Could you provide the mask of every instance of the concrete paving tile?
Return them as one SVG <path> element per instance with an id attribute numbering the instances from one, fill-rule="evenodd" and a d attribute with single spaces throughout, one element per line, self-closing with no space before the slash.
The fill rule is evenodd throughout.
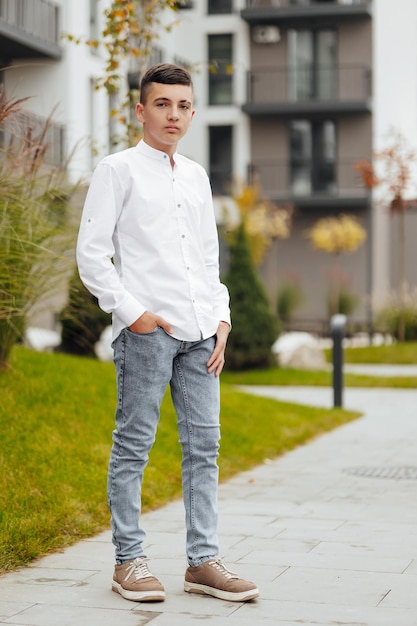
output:
<path id="1" fill-rule="evenodd" d="M 93 537 L 85 539 L 87 540 L 85 541 L 97 543 L 98 542 L 107 543 L 105 544 L 111 543 L 111 538 L 112 534 L 110 528 L 109 529 L 101 532 Z"/>
<path id="2" fill-rule="evenodd" d="M 379 608 L 324 604 L 315 602 L 297 602 L 274 600 L 259 600 L 256 604 L 245 606 L 245 612 L 240 611 L 231 616 L 227 622 L 228 626 L 232 624 L 238 626 L 255 626 L 269 624 L 268 620 L 273 619 L 272 623 L 277 626 L 372 626 L 416 626 L 416 611 L 403 609 L 387 609 L 383 610 Z M 217 626 L 222 626 L 221 622 L 212 622 Z M 239 619 L 239 623 L 235 621 L 229 621 L 233 618 Z M 160 622 L 165 626 L 169 626 L 167 622 Z M 159 620 L 155 621 L 156 625 L 160 626 Z"/>
<path id="3" fill-rule="evenodd" d="M 104 585 L 100 587 L 94 587 L 90 585 L 76 586 L 72 587 L 43 584 L 44 585 L 32 585 L 34 584 L 23 585 L 19 583 L 15 584 L 10 584 L 1 580 L 1 595 L 10 602 L 21 603 L 23 598 L 29 605 L 39 604 L 51 606 L 66 606 L 71 607 L 84 606 L 84 607 L 109 609 L 120 608 L 120 600 L 124 606 L 127 601 L 117 594 L 111 591 L 109 580 L 107 579 Z M 130 603 L 133 607 L 136 603 Z"/>
<path id="4" fill-rule="evenodd" d="M 350 606 L 372 606 L 376 607 L 390 590 L 393 583 L 400 578 L 401 574 L 393 574 L 339 570 L 312 569 L 293 567 L 286 570 L 273 584 L 269 584 L 263 594 L 263 598 L 285 600 L 295 602 L 306 602 L 326 604 L 334 604 Z"/>
<path id="5" fill-rule="evenodd" d="M 247 618 L 237 615 L 232 615 L 226 618 L 209 616 L 191 615 L 173 615 L 165 614 L 159 616 L 152 622 L 152 626 L 189 626 L 193 624 L 201 624 L 203 618 L 204 620 L 204 624 L 213 624 L 213 626 L 254 626 L 253 618 L 251 617 Z M 264 617 L 262 620 L 262 626 L 276 626 L 277 623 L 276 618 Z"/>
<path id="6" fill-rule="evenodd" d="M 404 573 L 407 574 L 413 575 L 417 575 L 417 559 L 414 559 L 410 564 L 408 568 L 406 569 Z"/>
<path id="7" fill-rule="evenodd" d="M 225 557 L 225 551 L 233 550 L 234 548 L 238 549 L 239 544 L 248 536 L 242 535 L 229 535 L 225 536 L 222 532 L 220 538 L 220 542 L 224 548 L 221 548 L 221 552 Z M 260 533 L 261 538 L 267 541 L 271 541 L 269 540 L 276 535 L 265 534 L 263 530 L 261 530 Z"/>
<path id="8" fill-rule="evenodd" d="M 7 581 L 12 584 L 17 583 L 21 585 L 54 586 L 67 587 L 82 586 L 95 574 L 97 570 L 80 570 L 69 568 L 62 569 L 41 567 L 29 567 L 10 574 Z"/>
<path id="9" fill-rule="evenodd" d="M 3 621 L 7 618 L 11 617 L 30 607 L 32 604 L 23 600 L 19 602 L 20 601 L 9 601 L 4 599 L 0 599 L 0 620 Z"/>
<path id="10" fill-rule="evenodd" d="M 186 615 L 217 616 L 225 618 L 230 616 L 240 605 L 240 603 L 228 602 L 199 594 L 189 594 L 182 591 L 175 595 L 169 595 L 167 600 L 164 604 L 164 611 Z"/>
<path id="11" fill-rule="evenodd" d="M 114 549 L 110 541 L 106 543 L 99 541 L 97 542 L 85 540 L 80 542 L 61 551 L 36 560 L 27 567 L 30 569 L 47 567 L 48 569 L 57 568 L 57 569 L 68 568 L 78 570 L 90 570 L 113 565 L 114 561 Z"/>
<path id="12" fill-rule="evenodd" d="M 342 527 L 347 523 L 342 519 L 335 519 L 331 520 L 327 519 L 308 519 L 301 517 L 280 517 L 270 525 L 281 530 L 281 536 L 288 536 L 287 533 L 292 532 L 296 532 L 301 534 L 307 532 L 315 532 L 319 531 L 326 532 L 340 529 Z"/>
<path id="13" fill-rule="evenodd" d="M 299 506 L 298 515 L 312 519 L 321 519 L 326 518 L 332 520 L 338 520 L 342 519 L 354 521 L 362 518 L 362 513 L 366 507 L 365 501 L 355 500 L 353 495 L 349 502 L 345 500 L 337 503 L 327 500 L 306 501 Z"/>
<path id="14" fill-rule="evenodd" d="M 251 552 L 255 552 L 255 554 L 259 552 L 270 552 L 274 554 L 285 552 L 299 552 L 306 553 L 310 551 L 319 543 L 315 541 L 282 538 L 280 535 L 272 541 L 269 539 L 254 537 L 256 538 L 249 537 L 241 541 L 239 545 L 235 547 L 244 554 Z"/>
<path id="15" fill-rule="evenodd" d="M 388 543 L 371 541 L 359 542 L 320 542 L 313 548 L 313 552 L 317 554 L 326 554 L 335 556 L 339 554 L 356 556 L 371 555 L 381 557 L 397 559 L 399 558 L 411 561 L 416 552 L 415 548 L 402 538 L 398 537 L 396 541 Z"/>
<path id="16" fill-rule="evenodd" d="M 258 532 L 262 532 L 266 528 L 276 519 L 275 517 L 263 516 L 240 515 L 238 516 L 224 515 L 221 510 L 220 515 L 221 520 L 219 524 L 219 534 L 220 540 L 223 544 L 223 537 L 225 542 L 228 534 L 235 534 L 238 529 L 240 534 L 247 536 L 250 535 L 256 536 Z"/>
<path id="17" fill-rule="evenodd" d="M 240 562 L 249 562 L 253 561 L 262 564 L 273 564 L 279 562 L 277 559 L 278 555 L 289 553 L 303 554 L 311 552 L 312 549 L 316 544 L 306 542 L 289 540 L 283 541 L 278 540 L 268 546 L 268 549 L 261 550 L 257 549 L 253 550 L 250 549 L 250 542 L 248 542 L 247 549 L 243 551 L 247 554 L 241 557 Z"/>
<path id="18" fill-rule="evenodd" d="M 129 610 L 113 610 L 98 608 L 58 606 L 53 606 L 41 604 L 36 605 L 5 621 L 4 623 L 27 626 L 113 626 L 116 624 L 123 624 L 123 626 L 144 626 L 149 623 L 151 616 L 145 611 L 141 612 L 133 612 Z"/>
<path id="19" fill-rule="evenodd" d="M 394 579 L 391 586 L 390 592 L 384 598 L 380 607 L 413 608 L 415 611 L 417 625 L 417 578 L 414 576 L 403 576 L 400 580 Z"/>
<path id="20" fill-rule="evenodd" d="M 411 560 L 407 558 L 403 559 L 397 558 L 387 558 L 370 555 L 318 554 L 314 552 L 306 553 L 274 552 L 269 566 L 277 570 L 295 566 L 304 568 L 340 570 L 389 573 L 404 573 L 410 565 Z M 244 557 L 241 562 L 245 564 L 257 565 L 258 557 L 261 563 L 265 559 L 264 555 L 258 556 L 258 552 L 253 552 Z M 273 560 L 276 566 L 272 565 Z"/>
<path id="21" fill-rule="evenodd" d="M 328 541 L 372 541 L 376 543 L 385 543 L 390 540 L 391 544 L 397 540 L 403 543 L 403 537 L 407 536 L 407 540 L 417 541 L 417 525 L 398 523 L 358 520 L 353 522 L 347 521 L 342 524 L 333 532 L 327 532 Z M 295 532 L 294 527 L 282 533 L 284 535 Z"/>

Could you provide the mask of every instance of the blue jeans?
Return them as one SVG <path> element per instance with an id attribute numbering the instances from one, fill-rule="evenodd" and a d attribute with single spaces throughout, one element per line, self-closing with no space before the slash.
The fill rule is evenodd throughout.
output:
<path id="1" fill-rule="evenodd" d="M 152 333 L 138 334 L 124 328 L 113 344 L 117 378 L 118 396 L 116 415 L 116 428 L 113 433 L 113 444 L 110 458 L 108 481 L 108 499 L 112 522 L 112 534 L 117 564 L 145 555 L 143 545 L 146 535 L 140 524 L 141 500 L 141 485 L 150 450 L 154 442 L 160 414 L 160 405 L 169 383 L 176 413 L 179 436 L 182 449 L 182 483 L 186 520 L 186 548 L 189 565 L 196 566 L 218 554 L 217 522 L 218 456 L 220 434 L 219 413 L 220 404 L 219 379 L 213 374 L 208 374 L 206 364 L 214 348 L 215 337 L 195 342 L 180 341 L 170 336 L 158 326 Z"/>

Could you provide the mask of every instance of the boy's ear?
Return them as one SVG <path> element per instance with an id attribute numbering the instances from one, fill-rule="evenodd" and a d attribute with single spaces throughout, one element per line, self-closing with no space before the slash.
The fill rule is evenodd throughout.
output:
<path id="1" fill-rule="evenodd" d="M 144 121 L 143 116 L 143 104 L 139 102 L 139 103 L 136 104 L 136 108 L 135 110 L 136 116 L 139 122 L 143 122 Z"/>

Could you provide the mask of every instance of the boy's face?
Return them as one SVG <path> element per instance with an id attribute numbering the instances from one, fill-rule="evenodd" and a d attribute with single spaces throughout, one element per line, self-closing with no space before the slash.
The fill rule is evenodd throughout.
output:
<path id="1" fill-rule="evenodd" d="M 143 124 L 144 134 L 144 140 L 152 147 L 167 153 L 172 156 L 176 149 L 178 141 L 185 135 L 191 123 L 194 113 L 193 106 L 193 94 L 192 87 L 188 85 L 151 83 L 145 103 L 137 103 L 136 108 L 136 117 Z"/>

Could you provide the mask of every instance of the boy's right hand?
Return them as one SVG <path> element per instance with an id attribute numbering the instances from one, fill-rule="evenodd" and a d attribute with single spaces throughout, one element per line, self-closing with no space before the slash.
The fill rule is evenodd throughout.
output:
<path id="1" fill-rule="evenodd" d="M 172 335 L 172 328 L 164 318 L 149 311 L 145 311 L 135 322 L 128 327 L 134 333 L 142 334 L 140 333 L 151 333 L 158 325 L 162 328 L 170 335 Z"/>
<path id="2" fill-rule="evenodd" d="M 169 323 L 161 317 L 146 310 L 134 323 L 129 326 L 129 330 L 136 333 L 140 334 L 149 333 L 153 331 L 158 326 L 164 329 L 168 334 L 172 334 L 172 329 Z"/>

